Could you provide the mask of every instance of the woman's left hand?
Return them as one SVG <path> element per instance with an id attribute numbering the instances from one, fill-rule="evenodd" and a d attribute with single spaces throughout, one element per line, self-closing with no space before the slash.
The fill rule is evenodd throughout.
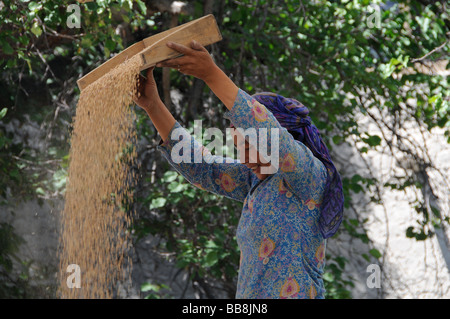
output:
<path id="1" fill-rule="evenodd" d="M 200 44 L 194 40 L 190 44 L 190 48 L 181 44 L 170 42 L 166 43 L 168 47 L 178 52 L 183 54 L 183 56 L 178 58 L 167 60 L 156 65 L 158 67 L 169 67 L 175 69 L 184 74 L 196 77 L 206 82 L 210 81 L 210 77 L 214 76 L 214 72 L 217 67 L 208 51 Z"/>

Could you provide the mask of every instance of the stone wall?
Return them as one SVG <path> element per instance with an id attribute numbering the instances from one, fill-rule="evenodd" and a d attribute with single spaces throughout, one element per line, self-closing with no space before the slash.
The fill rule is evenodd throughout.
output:
<path id="1" fill-rule="evenodd" d="M 422 242 L 405 236 L 407 228 L 416 224 L 424 218 L 413 209 L 418 199 L 422 200 L 426 197 L 434 199 L 434 205 L 438 206 L 443 216 L 449 216 L 450 181 L 450 146 L 446 141 L 443 130 L 437 128 L 428 133 L 412 121 L 404 121 L 397 134 L 408 137 L 410 149 L 405 149 L 408 145 L 383 144 L 375 149 L 363 154 L 355 151 L 356 145 L 345 144 L 335 147 L 335 158 L 340 165 L 339 169 L 346 177 L 357 173 L 362 176 L 374 176 L 380 187 L 370 194 L 353 194 L 354 206 L 345 212 L 354 218 L 358 215 L 363 219 L 368 218 L 364 226 L 372 243 L 369 247 L 354 239 L 341 237 L 330 241 L 329 249 L 331 253 L 344 256 L 349 259 L 348 274 L 358 275 L 358 283 L 353 292 L 355 298 L 450 298 L 450 247 L 448 241 L 450 233 L 447 229 L 434 228 L 430 230 L 438 234 Z M 371 274 L 367 268 L 371 264 L 361 257 L 361 253 L 367 252 L 368 248 L 376 248 L 383 254 L 382 259 L 373 262 L 381 268 L 381 288 L 368 288 L 367 279 Z M 392 133 L 384 127 L 375 124 L 376 120 L 382 118 L 391 124 L 393 120 L 380 112 L 372 118 L 361 114 L 358 121 L 358 127 L 369 134 L 387 137 Z M 380 186 L 406 174 L 423 184 L 422 188 L 410 187 L 405 190 L 395 190 Z M 431 166 L 424 168 L 419 162 L 424 158 Z M 378 202 L 370 201 L 369 197 L 375 195 L 380 197 Z M 411 149 L 416 154 L 406 155 Z"/>

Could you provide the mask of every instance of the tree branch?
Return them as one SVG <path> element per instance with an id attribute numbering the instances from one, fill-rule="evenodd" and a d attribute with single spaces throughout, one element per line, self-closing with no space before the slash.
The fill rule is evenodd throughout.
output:
<path id="1" fill-rule="evenodd" d="M 448 42 L 448 40 L 442 44 L 434 49 L 423 56 L 419 58 L 413 59 L 410 61 L 413 63 L 421 61 L 429 56 L 434 53 L 442 49 Z"/>

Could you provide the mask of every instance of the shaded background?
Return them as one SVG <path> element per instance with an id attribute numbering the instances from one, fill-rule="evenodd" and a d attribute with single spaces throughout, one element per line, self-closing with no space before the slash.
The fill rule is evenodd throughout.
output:
<path id="1" fill-rule="evenodd" d="M 76 1 L 16 1 L 0 0 L 0 10 L 0 290 L 0 298 L 54 298 L 56 289 L 58 230 L 58 216 L 63 206 L 71 126 L 79 94 L 76 81 L 121 50 L 146 37 L 210 13 L 216 17 L 224 39 L 208 48 L 216 62 L 238 86 L 251 94 L 261 91 L 271 91 L 298 99 L 311 109 L 312 119 L 326 140 L 343 178 L 345 194 L 345 219 L 338 234 L 328 241 L 326 274 L 327 298 L 449 298 L 449 204 L 450 140 L 448 64 L 449 56 L 450 7 L 447 1 L 289 1 L 208 1 L 99 0 L 79 5 L 79 20 L 68 7 Z M 133 282 L 119 285 L 117 298 L 234 298 L 239 253 L 234 236 L 242 204 L 198 190 L 172 170 L 156 150 L 159 137 L 146 113 L 134 106 L 137 113 L 139 172 L 135 203 L 128 209 L 137 213 L 133 227 Z M 203 127 L 228 127 L 222 115 L 226 109 L 200 80 L 165 69 L 156 69 L 155 74 L 163 100 L 180 123 L 192 131 L 194 119 L 203 119 Z M 376 265 L 380 271 L 373 273 L 369 265 Z"/>

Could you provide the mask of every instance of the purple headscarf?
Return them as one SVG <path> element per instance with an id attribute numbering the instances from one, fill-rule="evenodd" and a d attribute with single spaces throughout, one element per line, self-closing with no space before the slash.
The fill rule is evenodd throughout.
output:
<path id="1" fill-rule="evenodd" d="M 309 148 L 315 157 L 323 163 L 327 170 L 327 179 L 322 202 L 320 207 L 321 213 L 319 224 L 320 230 L 324 238 L 328 238 L 334 235 L 342 221 L 343 217 L 343 208 L 344 200 L 342 182 L 339 174 L 332 161 L 327 148 L 321 137 L 319 132 L 315 125 L 313 125 L 309 116 L 309 109 L 295 99 L 288 98 L 272 93 L 263 92 L 251 96 L 262 104 L 273 114 L 280 124 L 285 128 L 299 141 Z"/>

